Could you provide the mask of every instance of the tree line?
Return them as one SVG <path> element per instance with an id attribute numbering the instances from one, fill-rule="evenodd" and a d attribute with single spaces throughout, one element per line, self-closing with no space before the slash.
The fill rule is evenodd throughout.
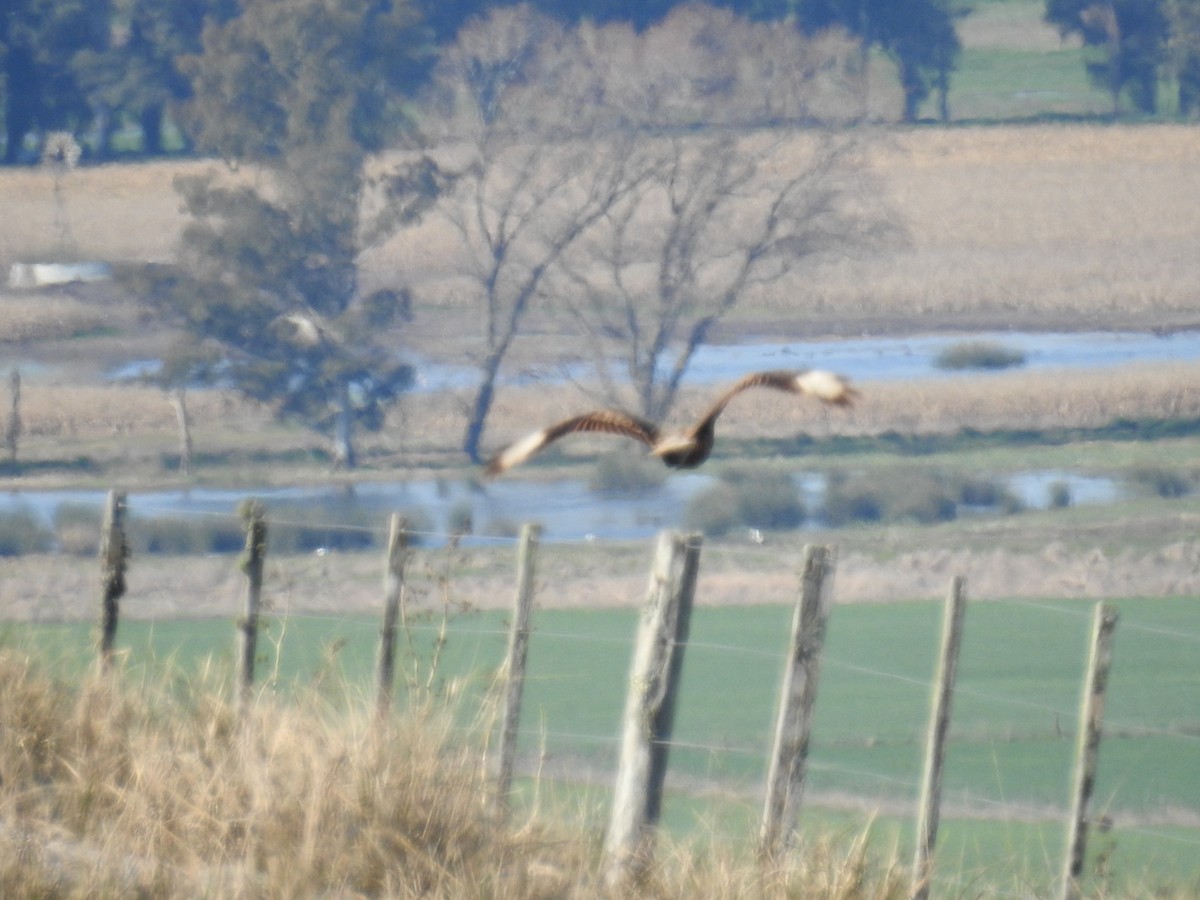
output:
<path id="1" fill-rule="evenodd" d="M 62 129 L 86 137 L 86 151 L 96 159 L 127 151 L 151 155 L 196 147 L 186 105 L 194 96 L 194 58 L 203 52 L 204 28 L 216 28 L 243 13 L 247 0 L 3 0 L 0 4 L 0 106 L 4 120 L 4 164 L 36 160 L 40 135 Z M 1200 4 L 1194 0 L 1046 0 L 1046 19 L 1066 33 L 1076 33 L 1099 52 L 1086 63 L 1095 81 L 1113 93 L 1115 104 L 1123 95 L 1140 111 L 1155 110 L 1157 86 L 1164 76 L 1174 78 L 1179 87 L 1179 109 L 1185 114 L 1196 113 L 1200 80 Z M 964 0 L 715 0 L 715 4 L 753 21 L 788 22 L 808 37 L 835 26 L 856 37 L 864 51 L 877 47 L 895 62 L 904 94 L 904 117 L 913 120 L 922 101 L 935 90 L 944 116 L 949 81 L 960 50 L 955 24 L 970 11 Z M 406 89 L 417 89 L 442 49 L 451 44 L 466 22 L 510 3 L 493 0 L 414 0 L 398 3 L 420 21 L 420 51 L 407 74 Z M 625 23 L 641 33 L 684 4 L 681 0 L 533 0 L 530 7 L 566 25 Z"/>

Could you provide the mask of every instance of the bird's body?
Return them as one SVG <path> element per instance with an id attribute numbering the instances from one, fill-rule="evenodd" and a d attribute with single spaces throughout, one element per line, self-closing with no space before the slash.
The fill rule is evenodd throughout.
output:
<path id="1" fill-rule="evenodd" d="M 619 410 L 609 409 L 590 412 L 567 419 L 533 433 L 502 450 L 487 464 L 486 475 L 496 476 L 525 461 L 558 439 L 575 432 L 597 432 L 630 437 L 648 446 L 651 453 L 671 468 L 690 469 L 701 465 L 711 454 L 715 439 L 715 422 L 733 396 L 753 387 L 766 387 L 793 393 L 811 395 L 828 404 L 844 406 L 852 402 L 856 393 L 841 376 L 822 370 L 756 372 L 745 376 L 725 392 L 695 424 L 685 430 L 662 432 L 657 425 L 645 419 Z"/>

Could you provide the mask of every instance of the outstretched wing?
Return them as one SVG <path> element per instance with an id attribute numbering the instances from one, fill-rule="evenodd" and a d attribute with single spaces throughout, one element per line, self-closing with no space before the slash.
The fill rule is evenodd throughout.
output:
<path id="1" fill-rule="evenodd" d="M 797 394 L 808 395 L 832 405 L 843 406 L 851 405 L 858 394 L 843 376 L 824 370 L 811 369 L 807 370 L 778 370 L 750 373 L 742 378 L 717 399 L 713 405 L 693 427 L 692 434 L 697 433 L 706 427 L 711 427 L 730 400 L 740 393 L 750 388 L 765 387 Z"/>
<path id="2" fill-rule="evenodd" d="M 573 417 L 533 433 L 513 443 L 492 458 L 485 469 L 485 475 L 496 476 L 524 462 L 553 442 L 569 434 L 577 432 L 599 432 L 630 437 L 652 446 L 658 438 L 658 427 L 646 420 L 618 410 L 600 410 Z"/>

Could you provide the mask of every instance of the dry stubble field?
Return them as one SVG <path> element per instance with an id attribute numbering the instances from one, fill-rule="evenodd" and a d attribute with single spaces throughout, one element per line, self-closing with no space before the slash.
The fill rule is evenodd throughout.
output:
<path id="1" fill-rule="evenodd" d="M 717 339 L 767 334 L 792 337 L 1001 329 L 1167 329 L 1200 326 L 1200 165 L 1200 127 L 1160 125 L 1110 127 L 1083 125 L 901 130 L 873 134 L 869 158 L 897 215 L 908 226 L 908 245 L 878 258 L 829 263 L 812 272 L 802 293 L 754 293 Z M 5 294 L 0 302 L 0 342 L 8 359 L 25 366 L 23 459 L 47 461 L 83 457 L 97 461 L 101 476 L 61 474 L 6 479 L 5 487 L 55 486 L 79 480 L 136 485 L 179 482 L 161 463 L 175 448 L 175 414 L 157 389 L 103 385 L 96 374 L 112 364 L 150 357 L 166 337 L 143 319 L 135 301 L 102 289 Z M 750 397 L 728 414 L 752 436 L 786 437 L 802 429 L 816 434 L 949 431 L 966 425 L 977 428 L 1099 425 L 1121 416 L 1200 417 L 1200 397 L 1193 388 L 1200 364 L 1126 367 L 1104 375 L 1018 373 L 988 381 L 863 385 L 863 403 L 850 413 L 795 412 L 774 397 Z M 928 595 L 939 590 L 950 567 L 975 571 L 999 594 L 1036 593 L 1043 585 L 1065 595 L 1127 592 L 1138 574 L 1155 575 L 1146 592 L 1197 590 L 1197 548 L 1187 540 L 1191 519 L 1182 511 L 1177 522 L 1153 522 L 1156 546 L 1118 560 L 1110 551 L 1064 555 L 1051 531 L 1038 552 L 956 550 L 954 535 L 931 536 L 928 548 L 901 546 L 880 552 L 876 537 L 850 538 L 838 590 L 849 599 Z M 131 261 L 169 259 L 183 222 L 170 179 L 209 166 L 195 161 L 81 169 L 63 179 L 70 242 L 81 257 Z M 456 256 L 445 232 L 431 225 L 394 239 L 364 260 L 364 279 L 371 285 L 412 278 L 423 301 L 405 338 L 410 348 L 432 359 L 468 363 L 478 344 L 469 331 L 473 313 L 455 283 Z M 457 452 L 467 396 L 407 397 L 383 433 L 369 440 L 367 478 L 413 477 L 463 465 Z M 51 177 L 40 170 L 0 173 L 0 260 L 3 265 L 50 254 L 57 244 Z M 277 448 L 319 447 L 318 437 L 269 423 L 264 410 L 229 396 L 206 392 L 190 398 L 198 454 L 253 450 L 270 442 Z M 501 391 L 486 439 L 492 447 L 522 431 L 530 420 L 557 416 L 588 401 L 578 386 Z M 200 472 L 197 483 L 294 483 L 326 478 L 315 463 Z M 516 347 L 515 365 L 545 362 L 546 337 L 569 347 L 560 319 L 545 315 L 531 323 L 538 335 Z M 745 593 L 741 575 L 731 574 L 717 599 Z M 594 584 L 589 600 L 636 595 Z M 684 416 L 708 394 L 685 394 L 676 415 Z M 462 587 L 484 603 L 494 589 Z"/>

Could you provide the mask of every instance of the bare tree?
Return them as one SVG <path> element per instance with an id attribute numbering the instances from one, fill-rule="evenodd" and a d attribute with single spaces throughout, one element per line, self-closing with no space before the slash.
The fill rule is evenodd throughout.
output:
<path id="1" fill-rule="evenodd" d="M 640 32 L 627 22 L 583 23 L 569 28 L 526 3 L 492 8 L 467 22 L 440 56 L 426 97 L 442 128 L 505 127 L 511 131 L 584 130 L 600 127 L 659 127 L 717 123 L 729 125 L 809 121 L 846 121 L 859 115 L 857 99 L 861 92 L 857 44 L 845 30 L 831 27 L 810 38 L 788 21 L 752 21 L 729 10 L 700 3 L 676 5 L 661 21 Z"/>
<path id="2" fill-rule="evenodd" d="M 476 361 L 481 375 L 470 410 L 462 447 L 471 459 L 478 462 L 480 441 L 493 400 L 496 379 L 513 342 L 539 296 L 546 274 L 589 229 L 649 177 L 651 166 L 630 140 L 618 138 L 603 141 L 574 138 L 557 142 L 511 142 L 494 132 L 485 132 L 469 172 L 459 178 L 458 190 L 443 199 L 436 209 L 454 229 L 468 258 L 466 273 L 478 295 L 481 308 L 482 351 Z"/>
<path id="3" fill-rule="evenodd" d="M 755 282 L 783 277 L 804 259 L 851 232 L 838 203 L 853 141 L 821 140 L 811 158 L 790 170 L 755 138 L 703 137 L 692 131 L 676 139 L 653 136 L 666 126 L 710 120 L 724 106 L 723 122 L 805 119 L 816 97 L 826 93 L 824 69 L 842 70 L 843 42 L 805 42 L 794 29 L 761 27 L 720 10 L 698 6 L 679 16 L 677 27 L 645 35 L 614 26 L 567 29 L 527 5 L 494 9 L 465 26 L 436 67 L 426 102 L 443 131 L 436 135 L 453 154 L 468 150 L 453 192 L 442 196 L 435 209 L 455 234 L 463 274 L 480 309 L 479 375 L 461 447 L 476 462 L 498 375 L 531 310 L 551 307 L 564 292 L 605 358 L 626 357 L 641 409 L 656 417 L 668 407 L 692 354 L 712 326 Z M 658 366 L 681 339 L 685 348 L 663 380 Z M 757 65 L 732 66 L 726 58 L 761 57 Z M 659 59 L 669 48 L 672 63 Z"/>
<path id="4" fill-rule="evenodd" d="M 864 204 L 858 138 L 814 133 L 804 142 L 794 132 L 784 139 L 749 136 L 683 137 L 655 142 L 652 153 L 661 176 L 625 194 L 563 259 L 557 273 L 571 282 L 559 292 L 585 335 L 608 401 L 622 403 L 630 392 L 640 413 L 655 420 L 667 413 L 696 350 L 704 343 L 712 327 L 738 305 L 747 291 L 763 285 L 794 282 L 802 267 L 825 254 L 880 244 L 897 231 L 884 214 Z"/>
<path id="5" fill-rule="evenodd" d="M 469 20 L 439 57 L 427 98 L 427 105 L 438 113 L 441 126 L 453 130 L 467 128 L 526 130 L 542 128 L 547 121 L 560 125 L 566 121 L 556 99 L 585 93 L 575 84 L 563 84 L 577 68 L 583 53 L 578 37 L 553 18 L 525 3 L 514 6 L 497 7 Z"/>

